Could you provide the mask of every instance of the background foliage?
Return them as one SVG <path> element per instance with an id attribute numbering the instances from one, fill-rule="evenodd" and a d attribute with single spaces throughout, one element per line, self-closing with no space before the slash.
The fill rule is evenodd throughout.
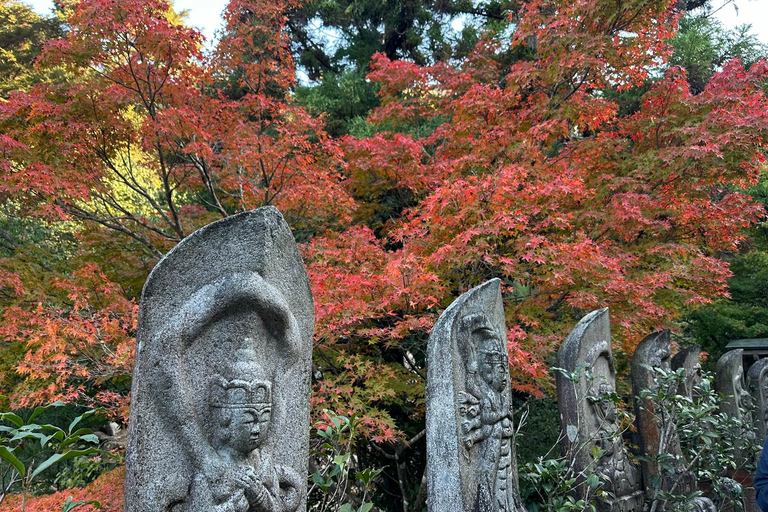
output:
<path id="1" fill-rule="evenodd" d="M 216 219 L 270 203 L 280 207 L 300 243 L 316 299 L 314 420 L 321 426 L 323 409 L 355 421 L 356 440 L 348 446 L 351 459 L 383 471 L 375 480 L 375 504 L 397 502 L 392 511 L 423 508 L 425 340 L 437 316 L 457 295 L 492 277 L 502 278 L 515 399 L 547 395 L 553 386 L 547 368 L 562 337 L 589 310 L 610 305 L 620 367 L 648 331 L 673 326 L 681 343 L 701 343 L 715 358 L 729 338 L 768 336 L 762 274 L 768 272 L 763 214 L 768 198 L 762 173 L 768 124 L 765 51 L 747 28 L 728 31 L 714 21 L 708 2 L 555 0 L 458 2 L 371 2 L 231 1 L 225 13 L 225 28 L 213 51 L 203 52 L 201 37 L 163 0 L 63 0 L 54 16 L 42 17 L 13 0 L 1 0 L 0 119 L 0 383 L 8 406 L 31 406 L 60 399 L 74 406 L 104 406 L 108 417 L 126 422 L 138 300 L 144 279 L 159 258 L 193 230 Z"/>

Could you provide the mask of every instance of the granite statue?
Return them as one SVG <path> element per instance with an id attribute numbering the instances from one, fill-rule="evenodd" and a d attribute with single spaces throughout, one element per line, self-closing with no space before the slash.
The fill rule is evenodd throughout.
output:
<path id="1" fill-rule="evenodd" d="M 570 378 L 561 371 L 556 374 L 558 405 L 563 436 L 563 452 L 570 461 L 576 475 L 581 475 L 575 494 L 576 499 L 589 499 L 591 489 L 584 481 L 585 476 L 593 473 L 599 475 L 601 480 L 600 490 L 606 493 L 596 499 L 599 512 L 639 512 L 643 510 L 644 498 L 639 471 L 629 460 L 618 424 L 614 399 L 616 395 L 614 362 L 611 343 L 610 325 L 608 307 L 590 313 L 583 318 L 570 333 L 560 348 L 557 358 L 557 367 L 572 375 L 577 374 L 577 378 Z"/>
<path id="2" fill-rule="evenodd" d="M 701 364 L 701 360 L 700 355 L 701 351 L 700 346 L 696 345 L 682 349 L 671 358 L 671 368 L 674 372 L 681 368 L 684 370 L 684 378 L 678 387 L 677 393 L 682 396 L 686 396 L 694 401 L 698 400 L 699 396 L 697 390 L 702 381 Z"/>
<path id="3" fill-rule="evenodd" d="M 753 423 L 753 409 L 755 404 L 744 382 L 743 349 L 735 349 L 727 352 L 721 356 L 716 365 L 715 372 L 715 389 L 722 397 L 720 404 L 720 411 L 732 418 L 740 420 L 750 427 Z M 754 433 L 748 432 L 742 440 L 744 444 L 735 447 L 734 453 L 736 466 L 740 467 L 753 457 L 748 448 L 749 444 L 755 442 Z"/>
<path id="4" fill-rule="evenodd" d="M 747 375 L 748 388 L 751 396 L 754 407 L 752 414 L 752 419 L 756 429 L 757 440 L 765 440 L 768 436 L 768 358 L 762 358 L 755 362 L 749 369 Z"/>
<path id="5" fill-rule="evenodd" d="M 157 264 L 145 284 L 141 299 L 126 461 L 125 512 L 188 512 L 206 510 L 217 512 L 302 512 L 306 507 L 311 356 L 315 310 L 308 279 L 290 229 L 274 207 L 265 207 L 214 222 L 185 238 Z"/>
<path id="6" fill-rule="evenodd" d="M 463 294 L 448 307 L 434 326 L 428 342 L 428 369 L 426 394 L 428 507 L 431 512 L 524 512 L 519 493 L 506 331 L 499 279 L 493 279 Z"/>
<path id="7" fill-rule="evenodd" d="M 646 497 L 649 501 L 657 499 L 657 491 L 670 492 L 677 494 L 689 494 L 696 489 L 696 481 L 693 472 L 685 471 L 679 438 L 677 434 L 676 422 L 670 411 L 666 411 L 653 401 L 640 398 L 641 390 L 659 391 L 655 367 L 671 373 L 671 347 L 669 331 L 660 331 L 647 336 L 638 345 L 632 358 L 631 367 L 632 390 L 634 396 L 639 449 L 648 459 L 641 464 Z M 673 455 L 676 459 L 669 463 L 674 466 L 674 472 L 663 472 L 659 463 L 654 458 L 661 454 Z M 677 389 L 662 390 L 667 393 L 676 393 Z M 654 483 L 658 479 L 661 483 Z"/>

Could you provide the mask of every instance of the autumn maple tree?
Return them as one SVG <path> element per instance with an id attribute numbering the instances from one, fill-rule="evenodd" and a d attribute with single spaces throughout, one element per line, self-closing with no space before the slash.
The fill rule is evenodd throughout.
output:
<path id="1" fill-rule="evenodd" d="M 7 259 L 4 281 L 10 304 L 5 310 L 4 335 L 27 346 L 19 373 L 45 383 L 46 392 L 21 386 L 17 403 L 73 397 L 88 383 L 105 382 L 101 371 L 79 367 L 84 357 L 114 368 L 110 357 L 132 350 L 134 294 L 127 297 L 119 290 L 139 273 L 142 280 L 156 260 L 194 229 L 221 217 L 267 204 L 276 204 L 306 238 L 316 229 L 348 221 L 351 201 L 339 184 L 338 172 L 343 168 L 340 149 L 319 130 L 319 122 L 285 100 L 294 72 L 281 28 L 282 4 L 256 5 L 234 2 L 228 6 L 226 31 L 214 53 L 203 55 L 201 35 L 180 23 L 165 1 L 67 3 L 69 30 L 65 39 L 49 41 L 38 65 L 64 67 L 78 79 L 39 83 L 28 92 L 15 92 L 0 108 L 3 180 L 0 190 L 11 214 L 60 225 L 65 221 L 79 241 L 69 259 L 83 260 L 41 290 L 34 290 L 23 280 L 18 253 Z M 109 261 L 99 256 L 116 242 L 127 255 Z M 107 340 L 100 338 L 113 327 L 122 331 Z M 85 347 L 96 343 L 98 355 L 89 355 Z M 122 298 L 118 303 L 104 302 L 102 296 Z M 88 289 L 86 275 L 96 279 Z"/>
<path id="2" fill-rule="evenodd" d="M 746 229 L 763 215 L 763 208 L 744 191 L 758 181 L 768 129 L 765 63 L 726 62 L 699 91 L 693 91 L 683 69 L 667 65 L 680 13 L 672 0 L 537 0 L 511 3 L 471 48 L 423 62 L 395 59 L 419 48 L 373 55 L 367 76 L 379 104 L 353 131 L 344 119 L 334 138 L 324 131 L 328 120 L 311 114 L 297 102 L 295 65 L 291 52 L 303 30 L 288 25 L 306 15 L 307 4 L 292 0 L 265 2 L 234 0 L 227 7 L 221 40 L 211 52 L 202 51 L 202 39 L 161 0 L 82 0 L 66 4 L 67 38 L 49 42 L 37 65 L 65 70 L 70 80 L 42 82 L 0 104 L 0 194 L 5 222 L 20 227 L 4 246 L 0 265 L 2 365 L 10 370 L 1 385 L 15 386 L 14 403 L 21 406 L 62 397 L 74 403 L 104 403 L 117 415 L 126 413 L 137 301 L 142 282 L 156 261 L 192 230 L 216 219 L 270 203 L 281 209 L 300 242 L 315 296 L 317 320 L 313 409 L 321 423 L 324 410 L 360 418 L 357 461 L 395 461 L 388 472 L 405 511 L 423 506 L 423 393 L 426 339 L 437 317 L 458 295 L 492 277 L 502 278 L 515 396 L 543 393 L 551 386 L 546 369 L 560 341 L 582 315 L 595 308 L 610 306 L 617 353 L 624 358 L 651 329 L 670 326 L 684 309 L 727 295 L 728 266 L 719 256 L 740 246 Z M 630 91 L 641 97 L 632 111 L 621 110 L 619 98 Z"/>
<path id="3" fill-rule="evenodd" d="M 739 247 L 745 228 L 762 216 L 762 207 L 743 192 L 759 179 L 767 130 L 764 62 L 745 69 L 739 61 L 729 61 L 700 94 L 693 95 L 681 69 L 670 68 L 658 78 L 649 75 L 665 63 L 678 14 L 673 2 L 528 2 L 517 14 L 518 27 L 510 41 L 490 33 L 458 67 L 441 63 L 427 66 L 375 56 L 369 78 L 380 83 L 380 105 L 369 117 L 374 136 L 344 139 L 350 189 L 362 206 L 357 213 L 366 225 L 313 240 L 307 253 L 313 277 L 324 282 L 317 293 L 319 333 L 336 348 L 340 367 L 363 354 L 385 366 L 421 367 L 427 334 L 436 314 L 459 294 L 493 276 L 503 279 L 513 386 L 520 392 L 536 392 L 546 385 L 545 370 L 562 339 L 585 312 L 610 306 L 616 350 L 626 358 L 640 339 L 653 329 L 671 326 L 684 309 L 727 294 L 728 265 L 716 256 Z M 641 86 L 655 78 L 635 114 L 620 117 L 618 104 L 604 93 Z M 507 45 L 518 46 L 524 58 L 506 67 L 498 57 Z M 367 397 L 372 380 L 356 394 Z M 393 415 L 413 412 L 402 405 Z M 363 262 L 358 269 L 348 263 L 352 258 Z M 412 475 L 411 489 L 419 482 L 419 473 Z M 330 264 L 334 281 L 324 280 Z"/>

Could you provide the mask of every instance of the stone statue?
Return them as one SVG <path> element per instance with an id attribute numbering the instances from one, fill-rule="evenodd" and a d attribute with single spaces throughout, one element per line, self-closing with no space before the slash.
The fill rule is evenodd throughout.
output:
<path id="1" fill-rule="evenodd" d="M 600 489 L 611 493 L 597 499 L 597 509 L 601 512 L 642 512 L 644 498 L 638 469 L 629 461 L 617 421 L 615 402 L 615 371 L 612 350 L 608 307 L 590 313 L 581 320 L 565 340 L 558 353 L 557 366 L 571 373 L 579 372 L 578 379 L 570 379 L 561 373 L 556 374 L 558 404 L 562 431 L 566 434 L 563 439 L 563 451 L 571 461 L 575 473 L 583 478 L 592 473 L 600 475 L 602 483 Z M 576 490 L 576 499 L 588 498 L 586 485 L 581 481 Z M 600 453 L 599 458 L 595 460 L 594 453 Z"/>
<path id="2" fill-rule="evenodd" d="M 710 498 L 700 496 L 693 498 L 690 502 L 691 508 L 689 509 L 695 512 L 719 512 L 716 506 Z"/>
<path id="3" fill-rule="evenodd" d="M 717 361 L 715 372 L 715 390 L 723 396 L 720 405 L 720 411 L 731 417 L 742 421 L 748 426 L 752 427 L 752 412 L 755 404 L 744 383 L 744 371 L 742 359 L 743 349 L 735 349 L 727 352 Z M 740 467 L 753 456 L 746 447 L 735 446 L 735 466 Z M 748 435 L 747 441 L 754 442 L 754 435 Z"/>
<path id="4" fill-rule="evenodd" d="M 428 345 L 427 410 L 427 454 L 428 504 L 430 512 L 524 512 L 519 493 L 514 437 L 506 330 L 499 281 L 494 279 L 463 294 L 441 315 L 431 333 Z"/>
<path id="5" fill-rule="evenodd" d="M 671 358 L 671 369 L 675 371 L 683 367 L 685 374 L 685 378 L 679 387 L 677 391 L 679 395 L 688 397 L 695 401 L 699 398 L 696 388 L 701 385 L 702 380 L 700 354 L 701 352 L 700 346 L 695 345 L 681 350 Z"/>
<path id="6" fill-rule="evenodd" d="M 764 440 L 768 435 L 768 358 L 762 358 L 755 362 L 749 369 L 747 376 L 748 388 L 754 405 L 753 416 L 753 421 L 757 431 L 757 440 Z"/>
<path id="7" fill-rule="evenodd" d="M 662 410 L 652 401 L 638 398 L 642 389 L 658 390 L 658 385 L 653 368 L 660 368 L 669 372 L 671 368 L 670 364 L 671 348 L 669 331 L 660 331 L 648 336 L 639 343 L 632 358 L 631 367 L 632 389 L 635 400 L 636 423 L 639 440 L 639 451 L 652 459 L 642 463 L 643 480 L 648 500 L 656 499 L 654 491 L 658 490 L 680 494 L 689 494 L 697 488 L 694 474 L 684 470 L 680 443 L 676 428 L 676 422 L 669 411 Z M 660 454 L 676 456 L 677 460 L 671 463 L 675 466 L 675 473 L 662 475 L 659 464 L 651 458 Z M 661 476 L 660 486 L 653 481 Z M 664 390 L 669 393 L 676 393 L 676 389 Z"/>
<path id="8" fill-rule="evenodd" d="M 225 465 L 227 471 L 213 482 L 203 473 L 196 474 L 190 489 L 189 502 L 181 509 L 185 511 L 244 512 L 248 511 L 269 512 L 292 512 L 298 509 L 302 480 L 293 468 L 274 463 L 269 454 L 260 450 L 269 433 L 272 405 L 272 386 L 269 380 L 255 380 L 263 373 L 252 363 L 256 354 L 239 352 L 236 356 L 238 365 L 231 374 L 231 380 L 217 374 L 210 381 L 208 440 Z"/>
<path id="9" fill-rule="evenodd" d="M 187 512 L 209 510 L 216 512 L 292 512 L 305 510 L 308 455 L 310 379 L 314 308 L 308 278 L 290 230 L 275 207 L 266 207 L 218 221 L 185 238 L 159 262 L 150 275 L 142 293 L 126 461 L 125 512 Z"/>

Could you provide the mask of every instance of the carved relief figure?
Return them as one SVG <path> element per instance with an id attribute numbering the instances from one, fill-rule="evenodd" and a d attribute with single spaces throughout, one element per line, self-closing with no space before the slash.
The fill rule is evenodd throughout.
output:
<path id="1" fill-rule="evenodd" d="M 514 425 L 510 406 L 508 358 L 499 335 L 495 333 L 488 317 L 478 312 L 462 319 L 465 331 L 469 333 L 469 355 L 467 363 L 466 392 L 459 393 L 459 409 L 462 413 L 462 430 L 464 447 L 469 451 L 476 450 L 479 454 L 480 475 L 478 479 L 478 500 L 490 500 L 494 505 L 494 510 L 505 511 L 515 510 L 508 491 L 508 475 L 512 462 L 512 444 L 514 440 Z"/>
<path id="2" fill-rule="evenodd" d="M 601 475 L 602 485 L 600 489 L 612 493 L 615 497 L 610 497 L 600 500 L 597 507 L 599 511 L 625 512 L 638 510 L 642 508 L 643 498 L 637 468 L 629 461 L 617 421 L 616 406 L 613 398 L 616 388 L 603 380 L 590 394 L 587 398 L 594 411 L 594 416 L 597 420 L 595 431 L 596 436 L 595 445 L 602 453 L 595 467 L 595 473 Z"/>
<path id="3" fill-rule="evenodd" d="M 749 369 L 747 378 L 749 391 L 751 395 L 754 404 L 753 417 L 753 421 L 757 431 L 757 439 L 761 440 L 768 437 L 768 358 L 762 358 L 753 364 Z"/>
<path id="4" fill-rule="evenodd" d="M 273 462 L 270 455 L 260 450 L 269 432 L 272 404 L 272 385 L 269 381 L 230 379 L 217 375 L 212 379 L 208 405 L 212 420 L 208 429 L 210 442 L 226 468 L 224 474 L 214 475 L 196 474 L 191 488 L 189 502 L 185 509 L 189 511 L 206 510 L 217 512 L 294 512 L 299 504 L 300 477 L 293 469 Z"/>
<path id="5" fill-rule="evenodd" d="M 608 512 L 642 511 L 643 507 L 643 493 L 640 489 L 638 469 L 629 461 L 617 421 L 615 397 L 615 372 L 610 339 L 609 315 L 607 308 L 592 312 L 583 318 L 565 340 L 558 354 L 557 366 L 572 373 L 580 372 L 578 380 L 566 378 L 563 374 L 557 374 L 557 394 L 562 428 L 568 435 L 564 436 L 563 445 L 565 453 L 571 460 L 577 474 L 585 470 L 601 475 L 602 484 L 600 489 L 612 493 L 597 500 L 597 510 Z M 587 497 L 587 489 L 582 482 L 574 491 L 578 499 Z M 596 448 L 601 455 L 597 462 L 592 458 Z"/>
<path id="6" fill-rule="evenodd" d="M 638 398 L 643 389 L 658 390 L 659 386 L 653 368 L 659 368 L 671 372 L 671 347 L 669 331 L 661 331 L 648 336 L 639 343 L 633 356 L 631 365 L 632 389 L 635 400 L 636 423 L 638 432 L 640 452 L 649 455 L 650 459 L 642 463 L 642 470 L 645 487 L 650 499 L 656 499 L 656 490 L 667 491 L 674 488 L 677 493 L 691 493 L 697 488 L 694 474 L 684 469 L 679 438 L 671 414 L 657 409 L 657 405 L 650 400 L 642 400 Z M 662 467 L 652 458 L 662 453 L 678 456 L 674 473 L 662 475 Z M 656 481 L 661 474 L 662 478 L 660 486 Z M 665 390 L 670 393 L 675 393 L 676 389 Z"/>
<path id="7" fill-rule="evenodd" d="M 441 316 L 432 331 L 428 346 L 427 406 L 427 451 L 428 505 L 430 512 L 525 512 L 519 495 L 506 335 L 499 280 L 494 279 L 463 294 Z"/>
<path id="8" fill-rule="evenodd" d="M 297 476 L 307 473 L 311 355 L 314 310 L 309 281 L 290 230 L 275 207 L 266 207 L 215 222 L 184 239 L 158 263 L 148 279 L 142 295 L 126 460 L 125 512 L 302 512 L 306 507 L 306 480 Z"/>
<path id="9" fill-rule="evenodd" d="M 716 363 L 715 390 L 723 396 L 719 409 L 733 418 L 741 420 L 751 426 L 753 422 L 752 412 L 755 406 L 754 402 L 744 383 L 744 371 L 742 359 L 743 349 L 737 349 L 726 352 Z M 750 456 L 746 448 L 736 447 L 735 456 L 737 466 L 741 466 Z M 750 432 L 744 440 L 754 442 L 754 434 Z"/>

